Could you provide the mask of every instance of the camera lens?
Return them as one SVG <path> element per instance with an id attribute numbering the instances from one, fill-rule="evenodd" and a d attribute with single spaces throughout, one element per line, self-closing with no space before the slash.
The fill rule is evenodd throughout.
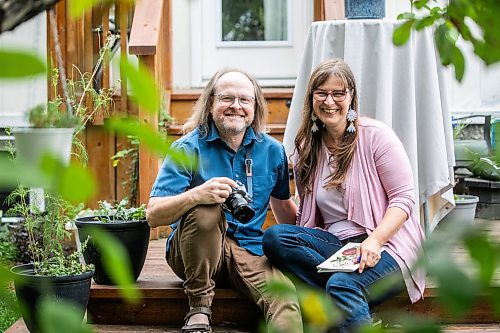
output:
<path id="1" fill-rule="evenodd" d="M 243 205 L 236 208 L 233 215 L 234 215 L 236 219 L 244 223 L 248 222 L 254 217 L 255 213 L 255 212 L 252 208 L 247 205 Z"/>
<path id="2" fill-rule="evenodd" d="M 237 191 L 233 191 L 226 200 L 225 205 L 234 217 L 239 221 L 245 223 L 251 220 L 255 214 L 255 211 L 248 205 L 248 201 L 242 194 Z"/>

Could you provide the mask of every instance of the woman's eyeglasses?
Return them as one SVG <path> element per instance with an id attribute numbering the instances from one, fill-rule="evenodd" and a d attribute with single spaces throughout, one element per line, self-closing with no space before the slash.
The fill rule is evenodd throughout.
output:
<path id="1" fill-rule="evenodd" d="M 345 100 L 347 95 L 350 91 L 349 89 L 344 89 L 346 90 L 336 90 L 330 91 L 318 90 L 314 90 L 313 93 L 313 98 L 318 101 L 325 101 L 330 95 L 335 102 L 341 102 Z"/>
<path id="2" fill-rule="evenodd" d="M 253 106 L 255 99 L 254 97 L 248 96 L 237 96 L 221 94 L 214 94 L 218 99 L 221 104 L 229 106 L 233 104 L 237 98 L 239 102 L 239 103 L 241 107 L 248 107 Z"/>

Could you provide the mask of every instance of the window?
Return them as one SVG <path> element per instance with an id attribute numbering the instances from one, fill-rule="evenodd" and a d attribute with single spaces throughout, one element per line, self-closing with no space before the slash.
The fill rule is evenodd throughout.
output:
<path id="1" fill-rule="evenodd" d="M 313 13 L 313 1 L 293 0 L 191 0 L 188 7 L 185 2 L 174 2 L 173 14 L 174 24 L 173 28 L 174 36 L 174 86 L 179 87 L 202 87 L 217 70 L 223 67 L 235 67 L 240 68 L 254 75 L 262 86 L 291 86 L 295 83 L 296 72 L 299 67 L 307 32 L 312 21 Z M 183 13 L 189 15 L 189 28 L 185 24 L 186 20 L 182 18 Z M 191 43 L 186 45 L 186 39 Z"/>
<path id="2" fill-rule="evenodd" d="M 237 1 L 227 0 L 221 0 L 220 21 L 221 32 L 219 38 L 222 43 L 227 42 L 275 41 L 288 41 L 289 32 L 288 21 L 288 0 L 241 0 Z"/>

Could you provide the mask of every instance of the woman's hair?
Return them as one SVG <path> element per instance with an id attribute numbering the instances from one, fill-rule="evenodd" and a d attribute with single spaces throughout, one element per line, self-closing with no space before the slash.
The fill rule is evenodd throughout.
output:
<path id="1" fill-rule="evenodd" d="M 187 120 L 183 127 L 183 132 L 188 133 L 196 128 L 200 128 L 201 136 L 203 137 L 207 135 L 209 131 L 209 127 L 212 116 L 211 111 L 215 92 L 219 78 L 227 73 L 236 72 L 243 74 L 253 83 L 255 98 L 254 110 L 255 112 L 253 121 L 251 125 L 256 133 L 264 132 L 266 124 L 267 109 L 267 105 L 260 87 L 254 77 L 240 69 L 228 67 L 218 70 L 210 80 L 197 101 L 194 105 L 192 115 Z"/>
<path id="2" fill-rule="evenodd" d="M 304 192 L 307 193 L 311 191 L 314 178 L 318 165 L 319 154 L 321 154 L 321 146 L 322 138 L 326 131 L 325 127 L 319 119 L 316 120 L 318 131 L 314 132 L 311 130 L 313 123 L 311 116 L 313 113 L 313 93 L 316 88 L 322 84 L 332 75 L 343 82 L 345 88 L 349 89 L 352 97 L 350 107 L 358 112 L 358 101 L 357 92 L 354 75 L 346 63 L 340 59 L 332 59 L 323 62 L 317 67 L 311 75 L 307 89 L 302 112 L 302 119 L 298 133 L 295 140 L 295 148 L 299 158 L 296 169 L 298 171 L 297 176 L 304 185 Z M 354 122 L 356 131 L 352 133 L 345 130 L 337 147 L 330 159 L 329 163 L 334 163 L 336 168 L 333 174 L 328 177 L 326 188 L 336 188 L 340 191 L 342 190 L 341 186 L 345 179 L 355 151 L 358 134 L 358 117 Z M 350 122 L 346 122 L 346 130 L 349 123 Z"/>

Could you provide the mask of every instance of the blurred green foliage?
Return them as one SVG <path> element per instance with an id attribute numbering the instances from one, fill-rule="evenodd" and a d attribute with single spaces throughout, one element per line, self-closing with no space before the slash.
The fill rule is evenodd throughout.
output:
<path id="1" fill-rule="evenodd" d="M 393 41 L 395 45 L 402 45 L 408 42 L 412 30 L 418 31 L 430 26 L 435 26 L 435 32 L 434 36 L 442 64 L 446 66 L 450 65 L 454 66 L 455 77 L 458 81 L 462 80 L 465 70 L 465 59 L 463 53 L 457 45 L 457 40 L 459 36 L 465 41 L 472 44 L 475 53 L 487 66 L 500 61 L 500 20 L 500 2 L 496 0 L 449 0 L 446 7 L 435 6 L 436 0 L 411 0 L 412 7 L 426 13 L 418 17 L 414 12 L 399 14 L 398 19 L 407 20 L 393 33 Z"/>

